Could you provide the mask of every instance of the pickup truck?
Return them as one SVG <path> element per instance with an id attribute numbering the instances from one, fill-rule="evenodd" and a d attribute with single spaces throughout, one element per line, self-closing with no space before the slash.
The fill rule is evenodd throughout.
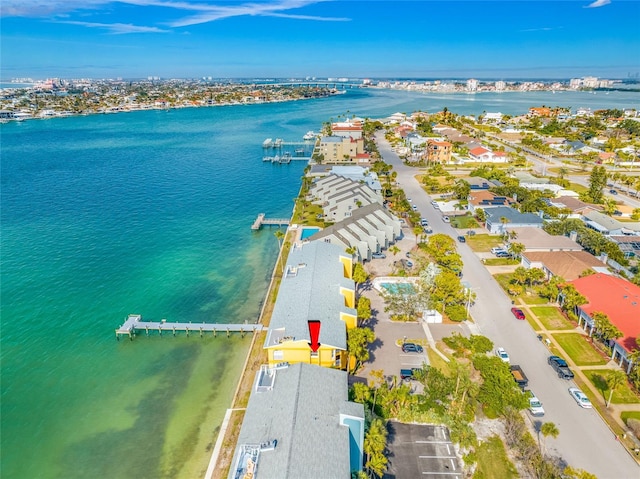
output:
<path id="1" fill-rule="evenodd" d="M 558 356 L 550 356 L 548 359 L 548 364 L 552 366 L 552 367 L 557 373 L 559 378 L 568 380 L 574 378 L 574 373 L 570 369 L 566 361 L 562 358 Z"/>
<path id="2" fill-rule="evenodd" d="M 511 365 L 510 367 L 512 376 L 513 376 L 515 381 L 523 391 L 528 384 L 528 379 L 523 371 L 519 365 Z"/>

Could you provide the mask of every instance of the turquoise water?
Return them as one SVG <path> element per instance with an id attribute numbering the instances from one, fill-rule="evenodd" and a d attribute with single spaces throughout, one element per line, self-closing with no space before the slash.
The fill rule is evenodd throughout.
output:
<path id="1" fill-rule="evenodd" d="M 133 341 L 116 341 L 114 331 L 130 312 L 152 319 L 230 322 L 254 321 L 258 317 L 279 244 L 269 227 L 254 233 L 249 228 L 259 211 L 273 217 L 289 216 L 300 185 L 304 164 L 274 165 L 262 162 L 262 141 L 268 137 L 298 140 L 309 130 L 317 130 L 322 122 L 343 115 L 380 116 L 417 110 L 437 111 L 445 106 L 458 113 L 480 113 L 484 110 L 515 114 L 533 105 L 550 104 L 599 107 L 639 106 L 638 95 L 607 95 L 608 103 L 596 103 L 599 97 L 577 93 L 560 102 L 561 95 L 515 94 L 428 96 L 403 92 L 362 90 L 327 99 L 291 103 L 130 113 L 1 124 L 1 212 L 2 238 L 1 299 L 1 437 L 3 478 L 202 478 L 220 422 L 231 400 L 250 338 L 143 336 Z"/>
<path id="2" fill-rule="evenodd" d="M 309 238 L 319 231 L 320 231 L 320 228 L 314 227 L 306 227 L 302 229 L 300 237 L 301 241 Z"/>

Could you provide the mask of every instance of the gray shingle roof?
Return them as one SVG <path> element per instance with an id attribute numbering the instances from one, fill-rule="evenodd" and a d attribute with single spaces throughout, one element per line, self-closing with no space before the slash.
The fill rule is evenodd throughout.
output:
<path id="1" fill-rule="evenodd" d="M 338 257 L 347 255 L 340 246 L 320 241 L 313 241 L 293 247 L 287 260 L 286 273 L 281 283 L 271 320 L 265 347 L 274 345 L 274 340 L 283 336 L 291 336 L 295 340 L 309 340 L 308 320 L 317 320 L 321 322 L 319 343 L 346 350 L 346 325 L 340 318 L 341 311 L 356 316 L 356 310 L 345 306 L 343 297 L 340 293 L 340 286 L 355 290 L 355 283 L 350 279 L 344 277 L 344 268 Z"/>
<path id="2" fill-rule="evenodd" d="M 489 221 L 494 222 L 500 222 L 501 217 L 505 217 L 508 220 L 507 227 L 517 224 L 544 224 L 544 220 L 534 213 L 522 213 L 510 207 L 495 207 L 497 208 L 486 209 L 485 212 Z"/>
<path id="3" fill-rule="evenodd" d="M 348 402 L 347 391 L 347 372 L 300 363 L 276 371 L 272 390 L 261 392 L 252 391 L 238 440 L 238 446 L 256 444 L 277 440 L 276 449 L 260 452 L 255 475 L 256 479 L 318 478 L 329 479 L 350 478 L 349 428 L 340 425 L 340 414 L 347 414 L 364 419 L 363 405 Z M 237 447 L 229 478 L 234 479 L 238 450 Z"/>

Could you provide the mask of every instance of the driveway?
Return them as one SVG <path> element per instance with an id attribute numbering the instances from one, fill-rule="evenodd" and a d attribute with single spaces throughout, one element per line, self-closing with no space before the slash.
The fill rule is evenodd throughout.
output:
<path id="1" fill-rule="evenodd" d="M 640 476 L 640 468 L 616 440 L 614 435 L 595 410 L 586 410 L 579 408 L 566 390 L 574 383 L 559 379 L 547 364 L 548 350 L 536 337 L 535 333 L 526 321 L 516 321 L 510 313 L 511 301 L 483 265 L 477 255 L 465 244 L 458 244 L 458 250 L 464 262 L 464 280 L 470 283 L 477 297 L 471 313 L 481 333 L 506 349 L 510 356 L 512 363 L 521 365 L 528 377 L 530 386 L 545 406 L 545 422 L 554 422 L 561 433 L 556 439 L 548 438 L 546 442 L 549 451 L 560 456 L 570 465 L 584 469 L 602 479 L 634 478 Z M 381 154 L 385 162 L 392 165 L 397 174 L 397 182 L 418 207 L 421 216 L 427 217 L 435 233 L 444 233 L 455 238 L 458 234 L 450 225 L 442 222 L 439 213 L 430 204 L 431 199 L 415 179 L 416 169 L 405 166 L 381 134 L 376 134 L 376 140 Z"/>

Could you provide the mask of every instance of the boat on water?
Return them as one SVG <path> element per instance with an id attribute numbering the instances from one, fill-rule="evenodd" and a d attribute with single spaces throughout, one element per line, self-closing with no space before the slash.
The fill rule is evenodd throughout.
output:
<path id="1" fill-rule="evenodd" d="M 263 148 L 268 148 L 272 146 L 273 146 L 273 142 L 272 138 L 268 138 L 264 140 L 263 145 L 262 143 Z"/>
<path id="2" fill-rule="evenodd" d="M 274 147 L 279 148 L 282 146 L 283 140 L 281 138 L 277 138 L 274 143 Z"/>
<path id="3" fill-rule="evenodd" d="M 312 131 L 308 131 L 303 137 L 303 140 L 308 141 L 315 139 L 316 135 L 316 133 Z"/>
<path id="4" fill-rule="evenodd" d="M 296 151 L 295 152 L 296 156 L 304 156 L 304 152 L 305 152 L 304 148 L 298 148 L 294 150 Z"/>

